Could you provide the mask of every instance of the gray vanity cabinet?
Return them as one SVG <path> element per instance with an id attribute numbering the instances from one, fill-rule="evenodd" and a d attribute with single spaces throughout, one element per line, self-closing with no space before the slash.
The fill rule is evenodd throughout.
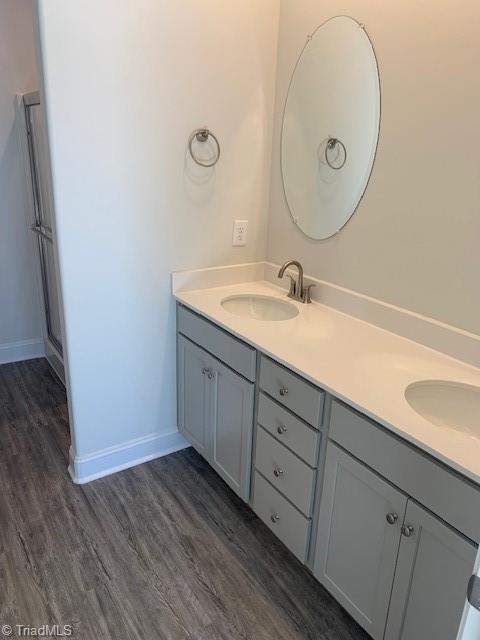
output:
<path id="1" fill-rule="evenodd" d="M 211 386 L 210 381 L 205 373 L 211 363 L 211 356 L 196 345 L 182 336 L 178 337 L 178 413 L 179 429 L 184 436 L 202 456 L 209 458 L 210 443 L 211 401 Z"/>
<path id="2" fill-rule="evenodd" d="M 477 545 L 452 525 L 452 521 L 464 531 L 471 527 L 470 509 L 477 505 L 470 500 L 472 485 L 453 476 L 451 472 L 394 437 L 357 412 L 334 400 L 332 405 L 323 490 L 319 514 L 314 565 L 314 573 L 321 582 L 375 640 L 455 640 L 466 600 L 468 582 L 475 563 Z M 432 506 L 448 519 L 448 523 L 430 511 Z M 419 495 L 423 498 L 429 508 L 419 505 Z"/>
<path id="3" fill-rule="evenodd" d="M 314 566 L 314 574 L 334 596 L 374 639 L 383 639 L 401 534 L 401 526 L 407 503 L 407 496 L 330 441 L 328 446 Z"/>
<path id="4" fill-rule="evenodd" d="M 222 363 L 206 351 L 183 336 L 178 335 L 178 412 L 179 430 L 237 494 L 245 500 L 249 500 L 250 484 L 250 468 L 254 397 L 254 385 Z"/>
<path id="5" fill-rule="evenodd" d="M 209 459 L 212 466 L 232 489 L 245 501 L 249 501 L 250 491 L 251 450 L 253 423 L 254 393 L 254 385 L 243 378 L 214 358 L 212 358 L 211 405 L 211 429 Z"/>
<path id="6" fill-rule="evenodd" d="M 456 638 L 465 601 L 466 587 L 475 562 L 476 548 L 474 544 L 413 501 L 409 501 L 405 518 L 406 532 L 412 535 L 402 535 L 385 637 L 385 640 L 423 640 L 430 638 L 437 640 L 451 640 Z"/>
<path id="7" fill-rule="evenodd" d="M 327 396 L 323 390 L 183 305 L 178 305 L 178 429 L 242 499 L 250 501 L 250 478 L 253 467 L 252 509 L 298 558 L 313 568 L 313 574 L 375 640 L 453 640 L 456 636 L 465 603 L 468 581 L 474 566 L 480 527 L 480 493 L 478 487 L 339 400 Z M 255 387 L 257 391 L 256 426 L 253 430 Z M 252 462 L 252 439 L 255 452 Z"/>

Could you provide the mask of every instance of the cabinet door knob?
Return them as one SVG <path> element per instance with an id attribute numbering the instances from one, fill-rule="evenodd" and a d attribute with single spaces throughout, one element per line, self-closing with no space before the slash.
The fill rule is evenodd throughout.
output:
<path id="1" fill-rule="evenodd" d="M 282 435 L 283 434 L 287 431 L 287 427 L 285 426 L 278 426 L 277 429 L 278 434 Z"/>
<path id="2" fill-rule="evenodd" d="M 396 523 L 398 519 L 398 514 L 391 512 L 386 515 L 386 519 L 388 523 L 388 524 L 392 525 Z"/>
<path id="3" fill-rule="evenodd" d="M 274 474 L 277 478 L 284 474 L 284 470 L 278 467 L 276 467 L 273 472 Z"/>
<path id="4" fill-rule="evenodd" d="M 277 514 L 275 513 L 273 514 L 272 514 L 270 518 L 272 522 L 272 523 L 276 523 L 280 518 L 281 517 Z"/>
<path id="5" fill-rule="evenodd" d="M 469 603 L 476 609 L 480 611 L 480 579 L 477 575 L 472 575 L 468 583 L 467 591 L 467 595 Z"/>
<path id="6" fill-rule="evenodd" d="M 288 389 L 285 387 L 283 387 L 279 389 L 280 396 L 286 396 L 288 393 Z"/>
<path id="7" fill-rule="evenodd" d="M 406 524 L 402 525 L 401 532 L 405 537 L 411 537 L 414 533 L 415 530 L 413 526 L 411 525 L 404 525 Z"/>

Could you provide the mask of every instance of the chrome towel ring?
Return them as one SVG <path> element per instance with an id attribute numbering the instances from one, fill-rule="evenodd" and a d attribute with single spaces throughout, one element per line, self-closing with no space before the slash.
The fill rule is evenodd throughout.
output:
<path id="1" fill-rule="evenodd" d="M 192 132 L 189 139 L 188 146 L 190 154 L 195 163 L 200 166 L 209 168 L 214 166 L 219 160 L 221 152 L 220 144 L 216 136 L 207 128 L 201 128 Z M 195 141 L 201 144 L 205 144 L 210 138 L 212 138 L 216 147 L 216 151 L 212 158 L 207 160 L 200 159 L 195 155 L 194 148 L 194 143 Z"/>
<path id="2" fill-rule="evenodd" d="M 346 162 L 347 158 L 347 152 L 345 146 L 342 141 L 336 138 L 328 138 L 325 148 L 325 160 L 327 164 L 331 169 L 338 170 L 342 169 Z M 335 150 L 337 147 L 337 152 L 334 158 L 329 157 L 329 152 Z"/>

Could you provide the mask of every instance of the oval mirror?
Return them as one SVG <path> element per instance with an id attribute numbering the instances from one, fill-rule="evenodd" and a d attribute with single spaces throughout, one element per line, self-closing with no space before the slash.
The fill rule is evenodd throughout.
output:
<path id="1" fill-rule="evenodd" d="M 285 195 L 293 220 L 304 233 L 314 239 L 328 238 L 339 231 L 354 213 L 365 191 L 373 166 L 378 140 L 380 117 L 380 87 L 377 63 L 372 45 L 362 25 L 350 17 L 338 16 L 326 21 L 309 37 L 296 65 L 291 81 L 284 111 L 281 146 L 281 163 Z"/>

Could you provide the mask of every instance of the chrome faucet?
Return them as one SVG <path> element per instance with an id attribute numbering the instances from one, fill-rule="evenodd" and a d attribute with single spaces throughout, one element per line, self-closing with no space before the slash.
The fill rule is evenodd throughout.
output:
<path id="1" fill-rule="evenodd" d="M 287 296 L 297 301 L 304 303 L 311 303 L 311 296 L 310 291 L 314 284 L 311 284 L 305 287 L 303 279 L 304 272 L 301 263 L 295 260 L 289 260 L 280 269 L 278 273 L 278 278 L 282 279 L 288 267 L 293 266 L 297 267 L 298 271 L 298 278 L 297 282 L 290 274 L 286 274 L 290 279 L 290 286 Z"/>

